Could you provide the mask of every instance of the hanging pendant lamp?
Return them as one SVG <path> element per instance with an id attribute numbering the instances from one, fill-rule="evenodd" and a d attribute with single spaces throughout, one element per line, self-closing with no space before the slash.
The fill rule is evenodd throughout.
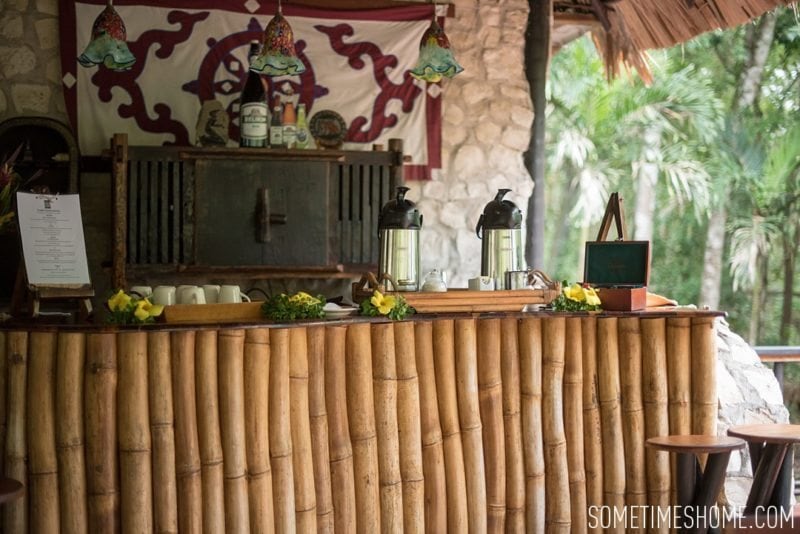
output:
<path id="1" fill-rule="evenodd" d="M 126 42 L 126 30 L 124 22 L 112 5 L 112 0 L 108 0 L 106 7 L 95 20 L 92 27 L 91 41 L 78 59 L 79 63 L 85 67 L 90 67 L 96 65 L 104 65 L 108 68 L 115 71 L 122 71 L 129 70 L 137 60 L 130 51 Z"/>
<path id="2" fill-rule="evenodd" d="M 295 75 L 302 73 L 307 69 L 296 53 L 292 28 L 282 14 L 281 1 L 279 0 L 277 13 L 264 30 L 262 51 L 260 55 L 251 63 L 250 70 L 269 76 Z"/>
<path id="3" fill-rule="evenodd" d="M 452 52 L 448 38 L 436 20 L 436 7 L 434 3 L 434 15 L 430 26 L 424 33 L 420 42 L 419 58 L 416 66 L 410 71 L 411 75 L 418 79 L 434 83 L 439 82 L 444 77 L 451 78 L 464 70 L 457 62 Z"/>

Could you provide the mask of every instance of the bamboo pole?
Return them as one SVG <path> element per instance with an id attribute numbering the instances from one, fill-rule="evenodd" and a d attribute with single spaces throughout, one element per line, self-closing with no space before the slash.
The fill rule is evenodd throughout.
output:
<path id="1" fill-rule="evenodd" d="M 244 351 L 245 331 L 238 329 L 227 329 L 219 331 L 218 342 L 219 399 L 221 440 L 224 461 L 223 465 L 225 504 L 225 527 L 227 531 L 241 533 L 250 533 L 250 524 L 248 495 L 245 421 L 244 394 Z"/>
<path id="2" fill-rule="evenodd" d="M 84 401 L 85 419 L 84 423 L 86 444 L 87 504 L 89 533 L 111 533 L 119 531 L 119 511 L 117 440 L 117 426 L 115 420 L 117 408 L 117 368 L 116 335 L 112 333 L 87 334 L 86 347 L 86 370 L 84 382 Z"/>
<path id="3" fill-rule="evenodd" d="M 420 395 L 415 352 L 415 330 L 413 322 L 403 321 L 394 324 L 395 353 L 398 384 L 397 397 L 397 413 L 399 436 L 400 460 L 400 470 L 402 482 L 403 514 L 404 532 L 410 534 L 425 532 L 425 490 L 422 454 L 422 439 L 420 417 Z"/>
<path id="4" fill-rule="evenodd" d="M 443 442 L 446 481 L 447 515 L 448 532 L 468 532 L 468 523 L 467 493 L 463 450 L 460 432 L 459 411 L 456 389 L 456 382 L 454 332 L 454 324 L 452 320 L 436 320 L 433 324 L 433 353 L 438 406 Z"/>
<path id="5" fill-rule="evenodd" d="M 311 441 L 315 488 L 317 523 L 317 533 L 334 533 L 334 519 L 332 497 L 329 445 L 329 436 L 325 392 L 325 326 L 314 326 L 307 328 L 309 379 L 309 413 L 311 429 Z"/>
<path id="6" fill-rule="evenodd" d="M 506 469 L 505 456 L 506 450 L 503 414 L 503 401 L 501 363 L 501 319 L 483 319 L 478 321 L 477 330 L 477 383 L 479 398 L 480 419 L 482 423 L 482 445 L 484 450 L 487 518 L 487 532 L 501 533 L 505 532 L 506 510 Z"/>
<path id="7" fill-rule="evenodd" d="M 357 532 L 364 534 L 374 534 L 381 531 L 378 453 L 374 407 L 372 363 L 369 324 L 354 324 L 347 329 L 346 346 L 347 408 L 354 454 L 354 471 L 357 518 Z"/>
<path id="8" fill-rule="evenodd" d="M 178 514 L 175 456 L 175 443 L 172 376 L 171 370 L 170 335 L 165 331 L 148 333 L 148 375 L 150 423 L 153 453 L 152 457 L 153 473 L 154 532 L 162 534 L 178 532 Z"/>
<path id="9" fill-rule="evenodd" d="M 290 417 L 290 350 L 288 329 L 272 328 L 270 332 L 269 424 L 269 436 L 273 489 L 273 501 L 275 520 L 275 533 L 280 534 L 293 534 L 296 529 L 295 507 L 294 498 L 295 493 L 292 460 L 292 441 Z"/>
<path id="10" fill-rule="evenodd" d="M 691 409 L 691 319 L 687 317 L 667 319 L 667 359 L 669 414 L 669 435 L 688 435 L 692 433 Z M 677 477 L 675 461 L 671 460 L 671 479 L 677 481 Z M 673 484 L 671 490 L 671 502 L 677 502 L 677 485 Z"/>
<path id="11" fill-rule="evenodd" d="M 196 406 L 196 429 L 199 447 L 199 481 L 201 489 L 198 495 L 202 503 L 202 512 L 203 532 L 224 532 L 226 516 L 225 483 L 224 477 L 222 440 L 220 426 L 220 396 L 218 378 L 219 374 L 218 363 L 218 332 L 213 330 L 198 330 L 196 334 L 194 350 L 195 354 Z M 173 380 L 180 380 L 180 375 L 173 373 Z"/>
<path id="12" fill-rule="evenodd" d="M 246 330 L 244 345 L 244 400 L 246 452 L 247 462 L 250 527 L 251 534 L 272 534 L 274 530 L 274 519 L 272 485 L 272 477 L 269 454 L 269 373 L 270 357 L 269 330 L 264 328 Z"/>
<path id="13" fill-rule="evenodd" d="M 28 382 L 26 392 L 26 403 L 31 408 L 27 413 L 28 466 L 30 509 L 30 529 L 34 532 L 58 532 L 60 522 L 59 511 L 57 458 L 55 443 L 55 385 L 54 381 L 57 344 L 57 335 L 53 332 L 32 332 L 29 337 L 28 372 Z"/>
<path id="14" fill-rule="evenodd" d="M 153 529 L 151 446 L 148 399 L 147 335 L 144 331 L 119 333 L 117 338 L 118 352 L 118 407 L 117 418 L 120 472 L 121 529 L 125 532 L 149 532 Z"/>
<path id="15" fill-rule="evenodd" d="M 175 458 L 177 487 L 179 532 L 196 534 L 201 532 L 204 526 L 208 528 L 212 523 L 203 521 L 203 501 L 204 497 L 201 486 L 201 459 L 199 438 L 195 383 L 195 354 L 196 336 L 194 331 L 176 331 L 171 334 L 171 363 L 175 426 Z M 198 354 L 198 369 L 202 368 L 202 349 Z M 202 401 L 203 390 L 198 388 L 197 394 Z M 207 345 L 206 341 L 197 344 Z"/>
<path id="16" fill-rule="evenodd" d="M 567 460 L 567 448 L 563 417 L 563 379 L 565 356 L 565 319 L 561 317 L 546 317 L 542 324 L 542 400 L 541 404 L 542 434 L 544 449 L 546 499 L 545 505 L 546 515 L 545 523 L 547 532 L 569 532 L 571 527 L 569 477 L 569 470 Z"/>
<path id="17" fill-rule="evenodd" d="M 58 415 L 55 422 L 56 442 L 59 477 L 59 493 L 61 530 L 66 533 L 88 532 L 85 453 L 84 446 L 83 409 L 83 389 L 85 354 L 85 333 L 60 333 L 58 339 L 58 350 L 56 376 L 55 410 Z"/>
<path id="18" fill-rule="evenodd" d="M 625 487 L 626 505 L 638 507 L 645 505 L 647 496 L 644 444 L 645 429 L 644 410 L 642 395 L 642 361 L 640 319 L 636 317 L 619 318 L 618 325 L 619 357 L 619 378 L 621 386 L 622 412 L 626 483 Z"/>
<path id="19" fill-rule="evenodd" d="M 414 327 L 415 346 L 414 346 L 417 371 L 419 378 L 419 410 L 424 483 L 424 520 L 425 532 L 446 532 L 448 521 L 447 512 L 448 504 L 442 432 L 439 417 L 439 402 L 437 393 L 433 351 L 433 330 L 431 322 L 416 321 Z"/>
<path id="20" fill-rule="evenodd" d="M 353 534 L 356 530 L 356 506 L 353 455 L 350 437 L 346 395 L 346 360 L 345 344 L 346 328 L 342 326 L 333 326 L 325 328 L 325 399 L 328 418 L 331 483 L 332 488 L 337 488 L 332 494 L 335 533 Z"/>
<path id="21" fill-rule="evenodd" d="M 501 367 L 503 424 L 505 448 L 506 482 L 506 517 L 505 532 L 519 534 L 525 533 L 525 475 L 521 428 L 520 371 L 520 357 L 518 334 L 518 322 L 516 318 L 507 317 L 501 320 L 501 347 L 500 351 Z"/>
<path id="22" fill-rule="evenodd" d="M 581 318 L 583 382 L 583 426 L 587 506 L 596 509 L 603 504 L 603 470 L 602 431 L 598 398 L 599 392 L 596 351 L 596 344 L 597 320 L 595 316 Z M 594 524 L 593 532 L 601 531 L 600 527 Z"/>
<path id="23" fill-rule="evenodd" d="M 583 398 L 583 375 L 582 360 L 583 356 L 582 319 L 578 317 L 570 317 L 565 320 L 565 333 L 563 390 L 564 404 L 563 418 L 565 425 L 570 503 L 570 515 L 573 534 L 586 533 L 588 525 L 586 483 L 584 459 Z"/>
<path id="24" fill-rule="evenodd" d="M 394 346 L 394 332 L 392 323 L 374 324 L 371 329 L 371 347 L 375 406 L 374 410 L 377 436 L 381 511 L 381 526 L 383 532 L 388 533 L 403 531 L 403 515 L 402 484 L 399 461 L 400 453 L 398 434 L 397 407 L 397 384 L 396 361 Z"/>
<path id="25" fill-rule="evenodd" d="M 666 340 L 666 318 L 641 319 L 642 342 L 643 364 L 643 386 L 645 413 L 645 439 L 669 434 Z M 647 504 L 665 511 L 670 504 L 670 470 L 669 453 L 649 447 L 645 451 L 646 456 L 647 486 L 648 495 Z M 669 525 L 660 523 L 653 526 L 652 531 L 667 534 Z"/>
<path id="26" fill-rule="evenodd" d="M 545 532 L 545 466 L 542 436 L 542 326 L 540 318 L 527 318 L 522 320 L 519 328 L 521 410 L 526 482 L 526 522 L 528 533 L 539 534 Z"/>
<path id="27" fill-rule="evenodd" d="M 25 459 L 27 455 L 26 424 L 26 389 L 28 369 L 28 336 L 26 332 L 11 331 L 6 334 L 5 352 L 7 360 L 7 424 L 3 475 L 21 481 L 26 487 L 26 491 L 20 499 L 7 503 L 3 507 L 3 532 L 28 532 L 28 487 Z"/>
<path id="28" fill-rule="evenodd" d="M 7 380 L 8 364 L 7 341 L 8 337 L 6 331 L 0 331 L 0 461 L 5 461 L 5 447 L 7 435 L 8 414 L 7 397 L 7 388 L 8 384 Z M 0 525 L 3 523 L 0 518 Z"/>
<path id="29" fill-rule="evenodd" d="M 316 532 L 316 502 L 309 413 L 309 394 L 308 387 L 309 377 L 307 335 L 305 328 L 293 328 L 289 330 L 290 350 L 290 406 L 291 436 L 293 448 L 293 464 L 295 504 L 297 527 L 298 532 Z"/>
<path id="30" fill-rule="evenodd" d="M 716 435 L 718 400 L 716 385 L 716 366 L 717 356 L 715 326 L 713 317 L 693 317 L 691 324 L 691 396 L 692 434 Z M 699 456 L 701 465 L 705 467 L 706 454 Z"/>
<path id="31" fill-rule="evenodd" d="M 604 500 L 605 506 L 610 506 L 613 513 L 622 513 L 625 503 L 625 457 L 620 400 L 620 363 L 617 327 L 617 319 L 612 317 L 597 318 L 597 342 L 596 346 L 598 377 L 598 400 L 600 407 L 602 427 L 603 475 Z M 614 527 L 606 530 L 612 532 L 624 532 L 624 526 L 616 523 Z"/>

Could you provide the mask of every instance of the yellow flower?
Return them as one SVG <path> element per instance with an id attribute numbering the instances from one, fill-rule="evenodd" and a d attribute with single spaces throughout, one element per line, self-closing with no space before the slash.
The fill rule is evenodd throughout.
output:
<path id="1" fill-rule="evenodd" d="M 107 303 L 110 310 L 113 311 L 121 311 L 127 308 L 131 301 L 131 297 L 126 294 L 120 289 L 117 294 L 110 298 Z"/>
<path id="2" fill-rule="evenodd" d="M 318 299 L 305 292 L 300 291 L 295 294 L 288 299 L 294 303 L 311 304 L 315 304 L 320 303 Z"/>
<path id="3" fill-rule="evenodd" d="M 160 315 L 163 311 L 164 307 L 163 305 L 153 304 L 146 298 L 142 300 L 145 303 L 144 308 L 148 313 L 150 317 L 156 317 Z"/>
<path id="4" fill-rule="evenodd" d="M 145 300 L 141 300 L 136 303 L 136 307 L 134 311 L 134 315 L 138 320 L 143 321 L 147 320 L 150 316 L 149 312 L 146 308 L 147 303 Z"/>
<path id="5" fill-rule="evenodd" d="M 376 290 L 373 295 L 371 299 L 371 303 L 378 309 L 379 313 L 383 315 L 387 315 L 396 305 L 396 301 L 395 297 L 391 296 L 386 296 Z"/>
<path id="6" fill-rule="evenodd" d="M 594 288 L 585 288 L 584 291 L 586 303 L 593 306 L 597 306 L 601 305 L 601 301 Z"/>
<path id="7" fill-rule="evenodd" d="M 563 289 L 563 293 L 565 297 L 571 300 L 579 302 L 584 302 L 586 299 L 586 295 L 582 286 L 577 283 L 575 283 L 570 286 Z"/>

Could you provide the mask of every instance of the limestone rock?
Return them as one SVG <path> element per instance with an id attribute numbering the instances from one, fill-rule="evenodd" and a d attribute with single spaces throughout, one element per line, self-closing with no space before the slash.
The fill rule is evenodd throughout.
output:
<path id="1" fill-rule="evenodd" d="M 499 6 L 488 5 L 485 3 L 479 6 L 479 10 L 480 22 L 482 26 L 497 27 L 501 26 L 501 22 L 502 14 Z"/>
<path id="2" fill-rule="evenodd" d="M 534 116 L 532 106 L 527 106 L 513 105 L 510 109 L 510 113 L 512 122 L 517 125 L 529 129 L 532 124 Z"/>
<path id="3" fill-rule="evenodd" d="M 34 84 L 26 84 L 21 83 L 13 85 L 11 89 L 12 99 L 16 111 L 20 113 L 31 112 L 40 113 L 44 114 L 48 112 L 51 93 L 51 89 L 48 85 Z"/>
<path id="4" fill-rule="evenodd" d="M 36 4 L 36 8 L 39 13 L 56 16 L 58 15 L 58 4 L 57 0 L 37 0 Z"/>
<path id="5" fill-rule="evenodd" d="M 522 128 L 507 127 L 503 132 L 501 139 L 501 143 L 505 146 L 520 151 L 525 151 L 529 145 L 530 135 L 530 131 Z"/>
<path id="6" fill-rule="evenodd" d="M 453 173 L 457 176 L 461 176 L 466 177 L 475 173 L 476 170 L 484 169 L 486 165 L 486 158 L 481 148 L 474 145 L 467 145 L 460 148 L 456 154 L 453 163 Z"/>
<path id="7" fill-rule="evenodd" d="M 28 0 L 9 0 L 9 7 L 17 10 L 18 11 L 23 12 L 27 10 L 28 4 Z"/>
<path id="8" fill-rule="evenodd" d="M 7 105 L 7 101 L 4 93 L 1 89 L 0 92 L 0 116 L 4 116 L 6 113 Z"/>
<path id="9" fill-rule="evenodd" d="M 62 80 L 61 65 L 59 57 L 54 57 L 53 59 L 49 60 L 45 68 L 45 76 L 47 80 L 56 84 L 61 84 Z"/>
<path id="10" fill-rule="evenodd" d="M 482 43 L 485 48 L 497 48 L 501 43 L 502 33 L 500 29 L 496 27 L 482 27 L 478 34 L 479 41 Z"/>
<path id="11" fill-rule="evenodd" d="M 510 101 L 522 104 L 523 103 L 529 107 L 532 107 L 531 98 L 527 84 L 523 87 L 517 87 L 505 84 L 500 87 L 501 95 Z"/>
<path id="12" fill-rule="evenodd" d="M 445 100 L 444 106 L 443 119 L 451 124 L 456 126 L 460 125 L 464 121 L 465 115 L 464 111 L 458 104 L 454 103 L 449 103 Z"/>
<path id="13" fill-rule="evenodd" d="M 24 74 L 32 71 L 36 66 L 36 56 L 32 50 L 27 46 L 13 47 L 0 46 L 0 65 L 2 65 L 2 73 L 5 78 L 11 78 L 18 74 Z"/>
<path id="14" fill-rule="evenodd" d="M 21 38 L 24 32 L 22 16 L 18 12 L 7 11 L 0 19 L 0 36 L 1 36 L 9 40 L 16 40 Z"/>
<path id="15" fill-rule="evenodd" d="M 488 80 L 494 80 L 503 81 L 511 77 L 515 77 L 523 73 L 524 60 L 522 47 L 517 47 L 506 45 L 501 48 L 485 50 L 483 56 Z"/>
<path id="16" fill-rule="evenodd" d="M 58 19 L 54 18 L 44 18 L 35 22 L 35 28 L 41 50 L 49 50 L 55 48 L 58 44 Z"/>
<path id="17" fill-rule="evenodd" d="M 475 127 L 475 135 L 478 141 L 486 145 L 492 146 L 490 145 L 497 143 L 501 136 L 502 132 L 502 128 L 497 124 L 490 122 L 484 122 Z"/>

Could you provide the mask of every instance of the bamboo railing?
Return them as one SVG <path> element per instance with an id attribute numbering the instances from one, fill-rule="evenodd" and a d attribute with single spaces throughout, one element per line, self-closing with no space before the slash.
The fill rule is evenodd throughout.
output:
<path id="1" fill-rule="evenodd" d="M 2 532 L 249 532 L 253 533 L 502 532 L 519 533 L 599 531 L 588 513 L 594 506 L 671 505 L 674 497 L 669 455 L 643 448 L 646 438 L 671 433 L 712 433 L 716 426 L 715 337 L 712 314 L 695 313 L 677 316 L 524 314 L 426 317 L 396 323 L 359 321 L 272 326 L 121 330 L 0 330 L 0 451 L 5 475 L 25 482 L 25 496 L 2 506 Z"/>

